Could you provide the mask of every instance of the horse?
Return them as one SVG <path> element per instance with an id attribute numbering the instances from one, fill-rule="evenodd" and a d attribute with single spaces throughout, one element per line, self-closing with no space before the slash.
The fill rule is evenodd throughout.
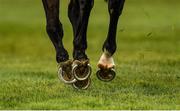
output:
<path id="1" fill-rule="evenodd" d="M 56 53 L 56 60 L 58 64 L 58 75 L 61 80 L 65 83 L 68 84 L 72 84 L 74 88 L 81 89 L 87 89 L 90 85 L 91 81 L 90 77 L 92 70 L 91 66 L 90 65 L 90 61 L 86 53 L 87 45 L 87 33 L 89 17 L 94 4 L 94 0 L 71 0 L 69 1 L 68 10 L 68 17 L 72 25 L 74 38 L 73 41 L 73 60 L 69 59 L 69 56 L 67 51 L 64 46 L 62 41 L 64 33 L 63 32 L 63 27 L 61 22 L 59 18 L 59 13 L 60 4 L 59 0 L 42 0 L 43 6 L 45 11 L 46 21 L 46 30 L 48 35 L 54 46 Z M 112 81 L 115 77 L 116 73 L 115 72 L 115 65 L 114 61 L 113 56 L 116 51 L 117 45 L 116 41 L 117 25 L 124 6 L 125 0 L 104 0 L 107 2 L 108 6 L 108 10 L 110 17 L 109 29 L 106 40 L 105 41 L 102 47 L 102 54 L 97 65 L 99 69 L 96 74 L 99 80 L 101 80 L 107 82 Z"/>

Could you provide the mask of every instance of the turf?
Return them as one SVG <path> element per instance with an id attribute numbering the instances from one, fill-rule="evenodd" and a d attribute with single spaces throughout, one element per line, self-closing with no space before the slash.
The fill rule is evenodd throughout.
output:
<path id="1" fill-rule="evenodd" d="M 92 11 L 89 24 L 88 35 L 88 46 L 87 53 L 90 59 L 93 70 L 92 77 L 92 86 L 87 90 L 83 91 L 74 89 L 60 82 L 57 77 L 57 65 L 55 61 L 55 51 L 45 31 L 45 18 L 41 1 L 35 0 L 0 0 L 0 84 L 0 109 L 180 109 L 180 31 L 180 15 L 179 0 L 158 0 L 154 1 L 140 0 L 127 0 L 126 2 L 124 11 L 118 26 L 118 32 L 117 36 L 118 48 L 116 53 L 114 56 L 117 67 L 116 68 L 117 76 L 115 80 L 109 83 L 102 82 L 97 79 L 95 73 L 97 70 L 96 64 L 102 52 L 101 48 L 107 34 L 109 18 L 106 3 L 101 0 L 95 0 L 95 5 Z M 61 6 L 61 12 L 60 17 L 64 27 L 65 36 L 63 40 L 71 58 L 72 56 L 72 28 L 68 19 L 67 14 L 68 1 L 63 0 Z"/>

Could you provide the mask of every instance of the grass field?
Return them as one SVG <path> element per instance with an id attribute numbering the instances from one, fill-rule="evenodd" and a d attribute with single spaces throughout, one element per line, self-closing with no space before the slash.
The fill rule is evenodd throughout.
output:
<path id="1" fill-rule="evenodd" d="M 41 0 L 0 0 L 0 109 L 180 109 L 180 23 L 180 14 L 179 0 L 127 0 L 126 2 L 124 11 L 118 26 L 118 36 L 117 34 L 118 50 L 114 57 L 117 65 L 117 76 L 115 80 L 110 83 L 105 83 L 100 81 L 96 78 L 95 73 L 97 70 L 96 64 L 101 54 L 101 48 L 107 34 L 109 17 L 108 16 L 106 3 L 101 0 L 95 0 L 95 4 L 90 18 L 88 34 L 88 48 L 87 52 L 89 56 L 93 68 L 92 81 L 92 85 L 88 90 L 82 91 L 76 90 L 71 87 L 64 84 L 59 81 L 56 73 L 57 69 L 57 65 L 55 61 L 55 51 L 45 31 L 45 18 L 41 2 Z M 65 34 L 64 41 L 65 45 L 71 56 L 72 44 L 72 29 L 67 16 L 68 0 L 62 0 L 61 9 L 61 19 L 63 23 Z"/>

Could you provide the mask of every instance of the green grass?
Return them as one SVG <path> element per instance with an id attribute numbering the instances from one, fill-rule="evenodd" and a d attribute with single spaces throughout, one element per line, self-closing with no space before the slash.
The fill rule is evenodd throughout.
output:
<path id="1" fill-rule="evenodd" d="M 91 61 L 93 70 L 92 77 L 92 85 L 88 90 L 82 91 L 76 90 L 71 87 L 59 82 L 56 72 L 57 70 L 57 65 L 55 61 L 55 51 L 45 31 L 45 18 L 41 2 L 41 0 L 0 0 L 0 84 L 0 109 L 180 109 L 180 31 L 180 15 L 179 0 L 158 0 L 154 1 L 140 0 L 127 0 L 126 2 L 124 11 L 118 26 L 118 36 L 117 34 L 118 50 L 114 57 L 117 65 L 117 76 L 115 80 L 109 83 L 105 83 L 100 81 L 96 78 L 95 73 L 97 70 L 96 64 L 101 54 L 101 48 L 107 34 L 109 17 L 108 16 L 106 3 L 101 0 L 95 0 L 95 4 L 90 18 L 88 34 L 88 48 L 87 53 Z M 72 47 L 72 29 L 67 16 L 67 8 L 68 4 L 66 0 L 62 0 L 61 9 L 61 19 L 63 23 L 65 33 L 64 42 L 67 49 L 71 57 Z"/>

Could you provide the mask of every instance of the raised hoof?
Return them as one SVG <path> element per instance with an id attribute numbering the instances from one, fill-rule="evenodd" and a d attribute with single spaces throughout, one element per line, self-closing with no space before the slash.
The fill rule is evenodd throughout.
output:
<path id="1" fill-rule="evenodd" d="M 116 74 L 115 70 L 112 68 L 113 69 L 108 69 L 104 70 L 106 69 L 100 69 L 99 72 L 98 70 L 96 74 L 98 79 L 105 82 L 109 82 L 113 80 L 115 78 Z"/>
<path id="2" fill-rule="evenodd" d="M 77 81 L 74 77 L 74 76 L 71 71 L 72 69 L 72 60 L 68 60 L 68 61 L 60 63 L 58 69 L 58 75 L 59 79 L 65 83 L 66 84 L 71 84 L 76 82 Z"/>
<path id="3" fill-rule="evenodd" d="M 91 74 L 92 70 L 91 66 L 90 65 L 88 60 L 82 61 L 75 60 L 75 62 L 74 60 L 72 67 L 73 65 L 72 72 L 73 76 L 74 74 L 75 79 L 79 81 L 83 81 L 89 78 Z"/>
<path id="4" fill-rule="evenodd" d="M 75 89 L 85 90 L 88 89 L 91 83 L 91 79 L 89 78 L 85 79 L 87 80 L 80 81 L 76 81 L 76 82 L 72 84 Z"/>

